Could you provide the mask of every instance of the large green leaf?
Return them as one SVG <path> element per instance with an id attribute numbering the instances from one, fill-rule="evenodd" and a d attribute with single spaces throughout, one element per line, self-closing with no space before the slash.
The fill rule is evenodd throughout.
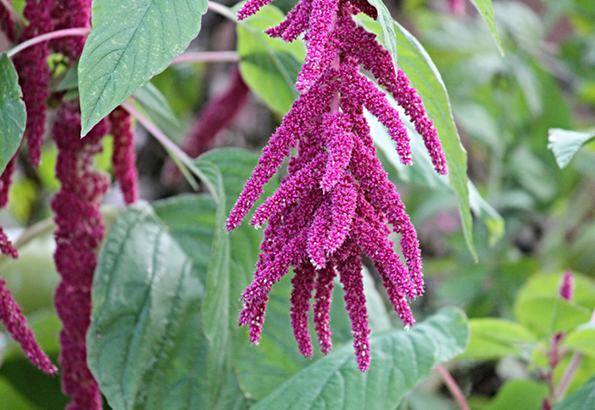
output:
<path id="1" fill-rule="evenodd" d="M 398 53 L 397 46 L 397 42 L 395 30 L 393 23 L 393 19 L 388 9 L 382 0 L 370 0 L 369 3 L 376 9 L 378 14 L 377 21 L 380 27 L 380 35 L 379 39 L 381 44 L 388 50 L 393 60 L 395 67 L 397 67 L 397 57 Z"/>
<path id="2" fill-rule="evenodd" d="M 392 331 L 372 338 L 372 365 L 366 374 L 358 371 L 351 346 L 346 346 L 336 349 L 327 356 L 315 362 L 286 381 L 267 397 L 256 404 L 253 409 L 275 409 L 279 410 L 292 408 L 307 409 L 318 408 L 365 409 L 386 409 L 395 407 L 407 391 L 428 375 L 434 365 L 450 359 L 463 351 L 468 341 L 468 330 L 465 315 L 457 309 L 445 309 L 408 331 Z"/>
<path id="3" fill-rule="evenodd" d="M 492 4 L 492 0 L 470 0 L 479 13 L 484 20 L 494 40 L 499 51 L 503 56 L 504 50 L 503 46 L 502 41 L 498 32 L 496 21 Z"/>
<path id="4" fill-rule="evenodd" d="M 244 80 L 253 92 L 257 95 L 272 109 L 279 114 L 285 114 L 298 95 L 294 85 L 304 54 L 303 45 L 299 42 L 288 44 L 279 39 L 272 38 L 265 34 L 264 30 L 278 24 L 283 18 L 283 13 L 272 5 L 263 8 L 260 12 L 246 20 L 237 24 L 237 32 L 238 38 L 237 49 L 240 56 L 240 71 Z"/>
<path id="5" fill-rule="evenodd" d="M 163 408 L 166 403 L 173 408 L 191 408 L 207 401 L 207 382 L 204 359 L 208 344 L 201 332 L 200 304 L 203 293 L 202 280 L 205 268 L 188 255 L 166 225 L 148 204 L 140 203 L 125 211 L 113 226 L 101 252 L 93 287 L 93 307 L 92 322 L 87 339 L 89 364 L 111 406 L 120 409 L 144 408 L 149 409 Z"/>
<path id="6" fill-rule="evenodd" d="M 0 57 L 0 174 L 3 172 L 6 166 L 16 152 L 21 142 L 24 133 L 26 122 L 26 112 L 24 103 L 22 99 L 22 93 L 18 81 L 18 76 L 13 64 L 6 54 L 1 54 Z"/>
<path id="7" fill-rule="evenodd" d="M 399 46 L 399 64 L 409 78 L 412 84 L 417 90 L 423 101 L 429 116 L 433 121 L 439 135 L 446 157 L 449 170 L 449 182 L 457 196 L 464 233 L 467 245 L 472 255 L 477 258 L 473 237 L 473 223 L 471 214 L 467 173 L 467 154 L 461 143 L 454 121 L 448 94 L 443 81 L 435 65 L 421 44 L 404 28 L 400 24 L 395 22 L 395 28 L 397 32 L 397 42 Z"/>
<path id="8" fill-rule="evenodd" d="M 198 34 L 201 24 L 201 17 L 207 10 L 207 0 L 139 0 L 135 1 L 95 0 L 93 4 L 93 28 L 84 48 L 78 67 L 79 88 L 82 117 L 82 135 L 86 134 L 93 126 L 129 97 L 134 91 L 168 66 L 174 58 L 185 50 L 192 39 Z"/>
<path id="9" fill-rule="evenodd" d="M 595 138 L 595 131 L 587 132 L 579 132 L 555 128 L 549 130 L 548 139 L 548 147 L 553 153 L 560 168 L 566 167 L 581 147 Z"/>
<path id="10" fill-rule="evenodd" d="M 593 378 L 584 385 L 577 391 L 561 402 L 555 406 L 554 410 L 586 410 L 591 409 L 595 400 L 595 378 Z"/>
<path id="11" fill-rule="evenodd" d="M 537 409 L 541 408 L 543 401 L 548 395 L 548 389 L 546 383 L 540 383 L 530 380 L 519 379 L 509 381 L 504 385 L 495 397 L 486 408 L 486 410 L 514 410 Z"/>
<path id="12" fill-rule="evenodd" d="M 528 330 L 519 324 L 499 319 L 486 318 L 470 320 L 470 333 L 471 335 L 469 345 L 462 357 L 470 359 L 483 360 L 497 359 L 506 356 L 527 356 L 532 345 L 536 343 L 536 337 Z"/>

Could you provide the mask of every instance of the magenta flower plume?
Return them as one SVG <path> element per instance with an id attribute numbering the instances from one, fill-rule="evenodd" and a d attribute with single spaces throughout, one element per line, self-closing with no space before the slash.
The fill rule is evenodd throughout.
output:
<path id="1" fill-rule="evenodd" d="M 450 10 L 454 15 L 461 16 L 465 14 L 465 7 L 464 0 L 448 0 L 448 5 Z"/>
<path id="2" fill-rule="evenodd" d="M 59 1 L 54 1 L 53 7 L 51 11 L 51 15 L 54 20 L 54 25 L 56 30 L 62 29 L 91 27 L 91 0 L 61 0 Z M 61 53 L 72 60 L 77 59 L 82 52 L 86 37 L 80 36 L 75 36 L 71 37 L 65 37 L 51 41 L 51 48 L 57 52 Z"/>
<path id="3" fill-rule="evenodd" d="M 72 410 L 88 410 L 101 409 L 102 405 L 100 392 L 96 382 L 87 366 L 86 355 L 86 334 L 90 323 L 91 307 L 91 287 L 97 260 L 97 252 L 104 235 L 104 227 L 99 207 L 103 196 L 109 186 L 109 177 L 93 170 L 93 157 L 102 150 L 101 139 L 108 131 L 109 126 L 106 121 L 101 122 L 84 138 L 80 139 L 80 112 L 77 104 L 73 102 L 64 102 L 58 111 L 53 130 L 53 137 L 58 149 L 56 173 L 62 187 L 52 200 L 57 228 L 55 234 L 57 246 L 54 257 L 57 269 L 62 278 L 55 295 L 55 305 L 63 326 L 60 336 L 62 350 L 60 358 L 63 390 L 72 400 L 68 408 Z"/>
<path id="4" fill-rule="evenodd" d="M 18 258 L 18 252 L 4 231 L 2 227 L 0 227 L 0 254 L 6 255 L 14 259 Z"/>
<path id="5" fill-rule="evenodd" d="M 134 131 L 131 117 L 129 113 L 122 108 L 119 107 L 110 114 L 109 118 L 111 125 L 111 133 L 114 139 L 114 144 L 112 162 L 115 178 L 118 182 L 126 204 L 131 204 L 135 202 L 138 196 L 137 191 L 138 177 L 136 165 L 136 155 L 134 141 Z"/>
<path id="6" fill-rule="evenodd" d="M 49 51 L 47 43 L 41 43 L 26 49 L 15 56 L 14 62 L 19 76 L 19 80 L 22 90 L 27 113 L 26 131 L 25 135 L 28 143 L 28 155 L 32 165 L 38 165 L 41 157 L 41 149 L 45 132 L 46 112 L 46 101 L 49 95 L 49 87 L 50 73 L 47 61 Z M 52 0 L 27 0 L 24 10 L 24 15 L 29 23 L 25 28 L 20 40 L 24 41 L 53 30 L 51 15 Z"/>
<path id="7" fill-rule="evenodd" d="M 568 301 L 572 300 L 573 295 L 575 286 L 574 279 L 572 272 L 568 271 L 563 274 L 562 281 L 559 291 L 560 297 Z"/>
<path id="8" fill-rule="evenodd" d="M 321 351 L 328 354 L 332 345 L 330 314 L 333 289 L 337 275 L 343 288 L 346 309 L 352 324 L 353 344 L 359 369 L 366 371 L 370 364 L 369 328 L 362 274 L 362 255 L 371 259 L 380 275 L 394 310 L 407 327 L 415 323 L 409 302 L 424 292 L 420 251 L 417 235 L 398 193 L 378 160 L 364 112 L 364 107 L 383 124 L 394 141 L 401 161 L 409 165 L 412 160 L 409 136 L 404 123 L 384 92 L 359 71 L 364 68 L 397 101 L 424 140 L 437 172 L 447 173 L 446 163 L 436 131 L 426 113 L 421 99 L 402 71 L 396 70 L 389 54 L 376 40 L 375 36 L 357 25 L 352 16 L 360 11 L 376 18 L 376 10 L 366 0 L 300 0 L 282 23 L 266 32 L 291 42 L 304 33 L 307 48 L 306 59 L 298 78 L 297 86 L 300 94 L 265 147 L 258 163 L 228 218 L 227 227 L 231 230 L 239 225 L 262 194 L 264 186 L 289 156 L 288 171 L 278 189 L 254 213 L 251 222 L 256 227 L 267 224 L 253 281 L 243 293 L 239 324 L 248 326 L 251 342 L 258 343 L 262 333 L 269 290 L 293 267 L 294 272 L 290 314 L 294 335 L 300 351 L 307 357 L 312 356 L 312 344 L 308 328 L 310 301 L 313 297 L 312 317 Z M 269 1 L 248 0 L 237 16 L 243 19 L 255 13 Z M 389 236 L 393 231 L 399 234 L 402 260 Z"/>
<path id="9" fill-rule="evenodd" d="M 7 287 L 4 279 L 0 279 L 0 319 L 9 334 L 18 342 L 30 361 L 43 372 L 51 375 L 56 374 L 57 369 L 38 344 L 31 330 L 28 325 L 26 318 Z"/>

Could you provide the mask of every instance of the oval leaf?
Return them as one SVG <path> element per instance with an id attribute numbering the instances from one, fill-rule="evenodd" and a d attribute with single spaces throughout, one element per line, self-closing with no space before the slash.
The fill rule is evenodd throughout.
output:
<path id="1" fill-rule="evenodd" d="M 79 88 L 82 118 L 82 135 L 86 134 L 91 128 L 155 75 L 164 70 L 176 56 L 183 52 L 200 30 L 202 14 L 206 12 L 207 0 L 188 1 L 184 0 L 140 0 L 136 1 L 94 0 L 93 5 L 93 28 L 84 48 L 78 67 Z"/>
<path id="2" fill-rule="evenodd" d="M 18 76 L 14 66 L 5 53 L 0 56 L 0 175 L 4 171 L 5 167 L 14 155 L 19 147 L 25 130 L 26 120 L 26 114 L 25 105 L 22 99 L 22 94 L 21 89 L 18 83 Z"/>

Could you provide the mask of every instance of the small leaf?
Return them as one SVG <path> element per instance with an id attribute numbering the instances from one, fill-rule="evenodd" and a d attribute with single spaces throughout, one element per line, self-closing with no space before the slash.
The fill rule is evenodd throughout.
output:
<path id="1" fill-rule="evenodd" d="M 238 38 L 237 49 L 240 56 L 240 71 L 244 80 L 253 92 L 257 95 L 273 110 L 280 115 L 288 111 L 291 105 L 298 95 L 297 91 L 294 86 L 304 53 L 302 42 L 296 42 L 288 44 L 279 39 L 269 37 L 263 30 L 278 24 L 283 18 L 283 12 L 272 6 L 267 6 L 253 16 L 237 25 L 237 34 Z"/>
<path id="2" fill-rule="evenodd" d="M 207 1 L 203 0 L 190 1 L 180 0 L 141 0 L 130 2 L 111 0 L 94 0 L 93 5 L 93 28 L 84 48 L 78 67 L 79 88 L 82 118 L 82 135 L 86 134 L 91 128 L 155 75 L 164 70 L 176 56 L 183 52 L 200 31 L 201 17 L 207 10 Z"/>
<path id="3" fill-rule="evenodd" d="M 504 55 L 504 50 L 501 38 L 498 31 L 495 18 L 491 0 L 470 0 L 479 13 L 484 20 L 492 36 L 501 55 Z"/>
<path id="4" fill-rule="evenodd" d="M 573 351 L 577 351 L 595 358 L 595 328 L 592 324 L 591 327 L 586 327 L 584 328 L 580 327 L 575 331 L 571 333 L 564 339 L 563 346 L 567 347 Z"/>
<path id="5" fill-rule="evenodd" d="M 592 378 L 577 391 L 555 406 L 553 410 L 586 410 L 592 408 L 593 403 L 595 403 L 595 378 Z"/>
<path id="6" fill-rule="evenodd" d="M 0 55 L 0 175 L 4 171 L 5 167 L 14 155 L 19 147 L 25 130 L 26 120 L 26 114 L 25 105 L 22 99 L 22 93 L 18 81 L 18 76 L 15 68 L 8 56 L 4 53 Z"/>
<path id="7" fill-rule="evenodd" d="M 434 365 L 450 359 L 463 351 L 468 341 L 468 329 L 465 315 L 457 309 L 445 309 L 408 331 L 391 331 L 371 339 L 372 363 L 367 373 L 362 373 L 358 370 L 351 346 L 346 346 L 334 350 L 328 355 L 305 368 L 278 387 L 275 391 L 255 405 L 254 409 L 275 409 L 279 410 L 292 408 L 307 409 L 319 408 L 323 404 L 328 408 L 355 409 L 383 409 L 394 408 L 407 392 L 428 375 Z"/>
<path id="8" fill-rule="evenodd" d="M 470 320 L 470 343 L 462 358 L 480 360 L 488 360 L 501 358 L 507 356 L 522 356 L 536 341 L 536 337 L 528 330 L 519 324 L 499 319 L 485 318 L 487 319 L 474 319 Z"/>
<path id="9" fill-rule="evenodd" d="M 548 135 L 548 147 L 553 153 L 560 168 L 565 168 L 570 162 L 581 147 L 590 141 L 595 138 L 595 131 L 587 132 L 579 132 L 554 128 L 556 129 L 550 129 Z"/>
<path id="10" fill-rule="evenodd" d="M 180 124 L 167 100 L 159 90 L 159 89 L 149 82 L 142 87 L 135 91 L 134 96 L 149 116 L 160 129 L 165 129 L 170 130 L 179 128 Z"/>

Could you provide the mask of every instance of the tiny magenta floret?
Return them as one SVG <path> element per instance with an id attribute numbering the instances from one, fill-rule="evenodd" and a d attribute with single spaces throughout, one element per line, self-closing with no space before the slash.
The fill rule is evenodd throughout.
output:
<path id="1" fill-rule="evenodd" d="M 305 62 L 295 84 L 300 94 L 269 141 L 229 216 L 227 226 L 230 231 L 238 227 L 262 194 L 264 185 L 274 176 L 285 159 L 289 157 L 287 174 L 278 188 L 253 214 L 251 222 L 255 227 L 266 226 L 253 281 L 243 293 L 239 324 L 249 327 L 250 340 L 257 344 L 261 337 L 269 291 L 293 266 L 294 272 L 290 314 L 294 335 L 301 353 L 309 358 L 313 353 L 308 326 L 310 299 L 314 299 L 312 316 L 321 351 L 327 354 L 331 349 L 330 309 L 335 277 L 339 277 L 343 288 L 346 309 L 352 324 L 353 344 L 359 369 L 366 372 L 370 364 L 369 328 L 362 274 L 362 254 L 371 259 L 380 275 L 394 309 L 406 327 L 415 324 L 409 302 L 424 292 L 424 285 L 419 244 L 416 233 L 398 193 L 380 164 L 364 114 L 365 108 L 383 124 L 394 141 L 401 161 L 408 166 L 412 161 L 409 133 L 397 110 L 388 100 L 387 93 L 401 106 L 422 138 L 438 173 L 447 174 L 446 162 L 435 127 L 427 115 L 421 99 L 402 70 L 395 68 L 391 56 L 376 40 L 375 35 L 358 26 L 352 15 L 363 12 L 374 18 L 377 10 L 364 0 L 300 0 L 280 24 L 266 31 L 271 36 L 291 42 L 304 33 L 307 49 Z M 240 21 L 252 15 L 271 1 L 253 0 L 245 3 L 238 13 Z M 393 231 L 399 234 L 404 263 L 396 252 L 389 236 Z M 371 73 L 383 90 L 362 73 L 361 68 Z M 291 155 L 291 149 L 297 149 L 297 155 Z"/>

